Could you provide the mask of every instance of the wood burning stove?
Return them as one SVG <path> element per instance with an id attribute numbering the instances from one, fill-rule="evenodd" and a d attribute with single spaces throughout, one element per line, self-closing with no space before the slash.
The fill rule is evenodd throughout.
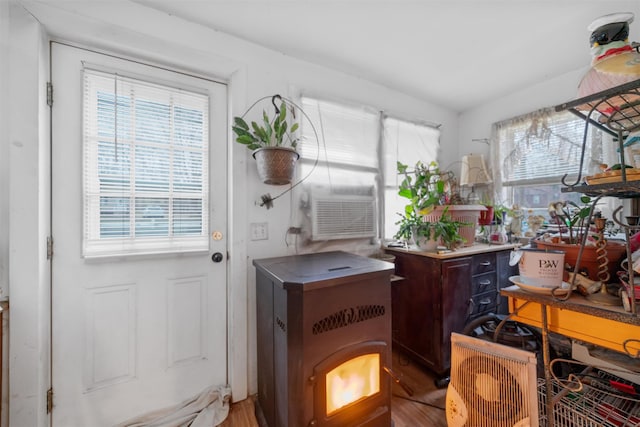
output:
<path id="1" fill-rule="evenodd" d="M 256 268 L 258 395 L 256 413 L 260 427 L 391 427 L 391 378 L 384 372 L 391 364 L 391 305 L 390 278 L 394 268 L 393 264 L 344 252 L 339 251 L 256 260 L 252 263 Z"/>

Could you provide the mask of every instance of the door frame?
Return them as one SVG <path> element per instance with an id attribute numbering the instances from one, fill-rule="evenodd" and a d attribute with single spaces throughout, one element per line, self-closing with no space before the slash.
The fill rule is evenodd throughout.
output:
<path id="1" fill-rule="evenodd" d="M 238 185 L 233 186 L 229 177 L 226 185 L 227 200 L 228 236 L 226 236 L 226 264 L 227 270 L 226 279 L 227 316 L 225 320 L 227 337 L 227 354 L 226 379 L 232 390 L 233 401 L 242 400 L 248 396 L 247 363 L 248 357 L 246 341 L 247 331 L 246 287 L 229 286 L 232 283 L 247 283 L 247 263 L 238 261 L 246 260 L 246 256 L 238 256 L 230 257 L 232 239 L 241 221 L 234 222 L 232 213 L 246 210 L 234 208 L 233 203 L 245 203 L 233 194 L 233 190 L 238 190 Z M 49 65 L 51 65 L 51 47 L 53 43 L 63 44 L 71 47 L 111 56 L 127 61 L 131 61 L 162 69 L 191 75 L 227 85 L 227 123 L 231 118 L 232 97 L 231 84 L 228 79 L 222 79 L 183 69 L 170 64 L 160 64 L 152 61 L 135 59 L 126 55 L 118 54 L 103 50 L 51 39 L 49 43 Z M 51 358 L 53 342 L 52 329 L 52 287 L 52 275 L 50 274 L 48 295 L 49 299 L 49 388 L 52 384 Z M 52 151 L 51 114 L 48 119 L 50 125 L 48 158 L 50 172 L 52 168 Z M 227 149 L 227 176 L 231 175 L 234 155 L 231 149 Z M 49 230 L 51 230 L 53 218 L 52 205 L 49 202 Z M 227 131 L 227 145 L 232 147 L 236 144 L 229 144 L 231 132 Z M 49 196 L 53 192 L 51 179 L 49 179 Z M 242 177 L 247 175 L 238 173 L 234 170 L 232 175 Z M 232 80 L 236 77 L 242 73 L 233 73 Z M 53 260 L 48 263 L 50 272 Z M 48 81 L 52 80 L 49 74 Z"/>
<path id="2" fill-rule="evenodd" d="M 46 257 L 46 239 L 50 234 L 50 123 L 46 98 L 46 83 L 49 78 L 49 41 L 73 41 L 77 45 L 106 46 L 110 51 L 129 52 L 143 52 L 157 64 L 187 63 L 196 69 L 206 69 L 220 77 L 228 86 L 229 117 L 248 105 L 248 67 L 246 63 L 189 47 L 186 43 L 188 37 L 170 38 L 159 23 L 145 29 L 144 37 L 126 27 L 119 27 L 120 38 L 113 40 L 104 40 L 104 27 L 93 26 L 89 18 L 78 16 L 57 16 L 70 25 L 62 25 L 52 29 L 55 36 L 50 34 L 47 22 L 40 22 L 24 8 L 10 3 L 10 50 L 8 99 L 16 100 L 8 110 L 10 127 L 7 137 L 11 180 L 8 186 L 10 233 L 9 282 L 11 286 L 11 307 L 8 318 L 11 329 L 8 352 L 12 365 L 8 381 L 11 392 L 8 414 L 13 422 L 22 425 L 45 426 L 50 424 L 50 417 L 46 412 L 46 393 L 50 386 L 50 300 L 50 267 Z M 248 158 L 243 148 L 230 143 L 228 155 L 228 260 L 227 266 L 228 306 L 228 376 L 234 402 L 248 397 L 250 385 L 255 382 L 255 373 L 251 373 L 249 353 L 255 347 L 249 344 L 248 293 L 247 225 L 248 217 L 246 206 Z M 120 42 L 130 36 L 126 45 Z"/>

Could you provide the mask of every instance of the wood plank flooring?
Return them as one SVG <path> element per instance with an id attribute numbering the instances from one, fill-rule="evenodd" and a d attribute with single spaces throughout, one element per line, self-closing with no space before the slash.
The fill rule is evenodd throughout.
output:
<path id="1" fill-rule="evenodd" d="M 399 385 L 394 383 L 392 389 L 392 418 L 396 427 L 447 427 L 446 418 L 444 412 L 446 388 L 438 389 L 434 383 L 436 376 L 425 368 L 421 366 L 401 353 L 393 351 L 392 368 L 399 379 L 413 390 L 413 396 L 409 396 L 405 390 Z"/>
<path id="2" fill-rule="evenodd" d="M 403 388 L 394 382 L 392 389 L 392 418 L 394 422 L 394 427 L 447 427 L 444 409 L 446 388 L 438 389 L 434 384 L 435 375 L 403 355 L 393 351 L 392 369 L 399 379 L 413 390 L 413 396 L 409 396 Z M 227 419 L 222 423 L 220 427 L 258 427 L 254 412 L 254 396 L 240 402 L 234 403 L 231 408 Z"/>

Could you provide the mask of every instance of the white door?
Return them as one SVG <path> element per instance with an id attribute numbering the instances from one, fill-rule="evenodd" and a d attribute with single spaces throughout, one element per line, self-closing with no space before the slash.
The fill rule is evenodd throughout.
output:
<path id="1" fill-rule="evenodd" d="M 53 88 L 52 127 L 52 230 L 54 254 L 52 264 L 52 347 L 53 426 L 108 426 L 150 411 L 177 404 L 211 386 L 223 385 L 227 383 L 226 175 L 227 85 L 53 42 L 51 77 Z M 160 88 L 187 89 L 185 93 L 208 100 L 208 129 L 201 115 L 188 115 L 196 110 L 147 99 L 144 91 Z M 132 117 L 129 93 L 108 87 L 96 89 L 93 98 L 83 82 L 91 72 L 119 82 L 150 83 L 139 91 L 137 101 L 147 105 Z M 83 106 L 90 109 L 102 101 L 103 114 L 94 122 L 94 148 L 85 149 L 82 138 L 92 131 L 83 125 Z M 205 142 L 191 152 L 193 138 L 208 134 Z M 84 176 L 84 163 L 98 169 Z M 208 170 L 198 170 L 199 162 L 208 159 Z M 212 262 L 214 253 L 224 254 L 221 262 Z M 192 195 L 195 188 L 202 192 L 201 197 Z M 116 179 L 111 175 L 129 173 Z"/>

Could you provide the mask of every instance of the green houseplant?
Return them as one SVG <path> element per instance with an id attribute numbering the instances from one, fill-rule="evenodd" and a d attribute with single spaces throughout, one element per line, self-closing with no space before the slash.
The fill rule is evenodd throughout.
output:
<path id="1" fill-rule="evenodd" d="M 399 186 L 398 194 L 410 201 L 405 207 L 405 215 L 414 212 L 423 215 L 431 213 L 435 208 L 435 206 L 446 204 L 445 175 L 440 172 L 438 165 L 435 161 L 425 164 L 421 161 L 417 161 L 412 171 L 407 165 L 397 162 L 397 170 L 399 174 L 403 175 L 403 179 Z"/>
<path id="2" fill-rule="evenodd" d="M 586 274 L 592 280 L 599 280 L 598 272 L 603 261 L 597 251 L 596 243 L 600 237 L 592 228 L 588 221 L 591 208 L 591 200 L 589 196 L 583 195 L 580 199 L 581 205 L 572 201 L 559 201 L 550 203 L 548 210 L 552 223 L 558 224 L 558 233 L 554 236 L 546 234 L 534 239 L 533 242 L 538 248 L 550 250 L 559 250 L 565 252 L 565 262 L 573 271 L 578 263 L 578 272 Z M 606 259 L 607 271 L 610 278 L 614 278 L 620 261 L 626 253 L 626 246 L 623 242 L 613 241 L 606 241 Z M 592 219 L 601 214 L 592 215 Z M 583 241 L 582 254 L 580 252 Z"/>
<path id="3" fill-rule="evenodd" d="M 426 164 L 418 160 L 412 170 L 405 164 L 397 161 L 397 171 L 403 177 L 399 187 L 398 194 L 409 201 L 405 206 L 403 214 L 405 218 L 411 218 L 414 214 L 420 217 L 428 224 L 437 224 L 443 216 L 442 221 L 447 223 L 454 222 L 458 233 L 462 239 L 463 245 L 468 246 L 472 245 L 475 239 L 475 229 L 479 213 L 485 209 L 482 205 L 463 205 L 453 204 L 454 199 L 455 177 L 452 172 L 444 172 L 439 169 L 437 162 L 433 161 Z"/>
<path id="4" fill-rule="evenodd" d="M 459 232 L 460 227 L 466 225 L 466 223 L 454 220 L 445 207 L 443 214 L 435 221 L 427 221 L 424 216 L 412 212 L 401 215 L 401 219 L 396 224 L 400 228 L 394 237 L 398 239 L 402 239 L 406 241 L 412 241 L 419 247 L 426 250 L 432 250 L 436 249 L 438 245 L 442 245 L 451 251 L 465 241 Z"/>
<path id="5" fill-rule="evenodd" d="M 264 183 L 274 185 L 284 185 L 290 183 L 295 171 L 295 165 L 299 157 L 296 149 L 299 138 L 294 135 L 299 126 L 298 122 L 290 122 L 287 113 L 287 104 L 278 94 L 271 99 L 276 113 L 270 117 L 264 109 L 262 113 L 262 122 L 252 121 L 250 126 L 242 117 L 235 116 L 232 129 L 236 136 L 236 142 L 244 145 L 250 150 L 257 163 L 258 173 Z M 282 99 L 279 108 L 275 102 L 276 98 Z"/>

